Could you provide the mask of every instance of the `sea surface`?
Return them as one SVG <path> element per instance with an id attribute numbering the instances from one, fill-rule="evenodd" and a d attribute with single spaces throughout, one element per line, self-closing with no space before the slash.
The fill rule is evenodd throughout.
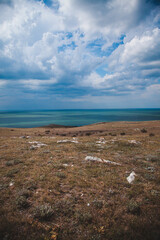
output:
<path id="1" fill-rule="evenodd" d="M 0 127 L 5 127 L 26 128 L 43 126 L 51 124 L 57 124 L 69 126 L 78 126 L 87 125 L 100 122 L 126 121 L 143 121 L 160 120 L 160 109 L 103 109 L 95 110 L 90 110 L 43 110 L 37 111 L 0 111 Z"/>

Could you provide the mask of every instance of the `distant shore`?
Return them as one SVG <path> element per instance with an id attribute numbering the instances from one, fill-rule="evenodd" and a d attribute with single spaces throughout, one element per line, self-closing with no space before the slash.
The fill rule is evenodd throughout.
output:
<path id="1" fill-rule="evenodd" d="M 145 120 L 147 121 L 119 121 L 103 122 L 99 122 L 91 124 L 78 126 L 64 125 L 56 124 L 52 124 L 44 125 L 36 127 L 0 127 L 0 129 L 37 129 L 41 128 L 44 129 L 42 128 L 55 129 L 62 129 L 60 128 L 64 129 L 77 128 L 85 128 L 90 127 L 88 128 L 100 125 L 104 125 L 109 124 L 107 125 L 113 124 L 111 125 L 124 124 L 140 124 L 140 125 L 144 123 L 153 123 L 157 122 L 160 123 L 160 120 L 155 120 L 149 121 Z"/>
<path id="2" fill-rule="evenodd" d="M 74 128 L 83 127 L 92 126 L 104 124 L 108 124 L 113 123 L 111 124 L 116 123 L 124 123 L 129 124 L 136 123 L 151 122 L 160 122 L 160 120 L 155 120 L 151 121 L 123 121 L 107 122 L 99 122 L 91 124 L 79 126 L 69 126 L 65 125 L 51 124 L 43 126 L 37 127 L 40 128 Z"/>
<path id="3" fill-rule="evenodd" d="M 125 121 L 115 122 L 104 122 L 93 124 L 81 126 L 73 127 L 75 126 L 66 126 L 54 124 L 39 127 L 35 128 L 0 128 L 0 133 L 2 137 L 3 135 L 10 136 L 36 136 L 34 135 L 41 136 L 66 136 L 70 137 L 87 136 L 95 135 L 99 136 L 103 135 L 109 135 L 113 136 L 126 134 L 129 135 L 134 135 L 140 133 L 146 132 L 148 134 L 154 133 L 155 135 L 160 127 L 160 123 L 159 119 L 154 121 L 147 121 L 129 122 Z"/>

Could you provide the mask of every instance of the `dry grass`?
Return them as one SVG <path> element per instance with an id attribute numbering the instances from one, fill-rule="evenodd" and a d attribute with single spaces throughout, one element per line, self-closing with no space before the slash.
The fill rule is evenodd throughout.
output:
<path id="1" fill-rule="evenodd" d="M 157 240 L 160 236 L 160 211 L 160 204 L 159 200 L 160 196 L 160 190 L 159 186 L 160 182 L 160 145 L 159 141 L 160 131 L 160 121 L 152 122 L 130 123 L 120 122 L 122 123 L 106 123 L 79 128 L 65 129 L 54 129 L 47 130 L 42 128 L 32 129 L 0 129 L 0 161 L 1 165 L 0 204 L 1 204 L 0 211 L 1 216 L 0 223 L 0 238 L 4 240 L 19 240 L 23 239 L 30 240 L 52 240 L 84 240 L 112 240 L 116 239 L 121 240 L 141 240 Z M 121 164 L 120 166 L 116 165 L 94 162 L 88 162 L 84 160 L 87 155 L 116 162 Z M 71 140 L 73 135 L 78 137 L 78 143 L 57 143 L 58 140 L 69 139 Z M 132 185 L 127 182 L 126 177 L 134 170 L 137 175 Z M 47 145 L 31 149 L 32 144 L 28 143 L 35 141 L 43 143 Z M 106 143 L 99 145 L 95 142 L 102 137 L 104 137 Z M 19 138 L 22 136 L 30 136 L 30 138 Z"/>

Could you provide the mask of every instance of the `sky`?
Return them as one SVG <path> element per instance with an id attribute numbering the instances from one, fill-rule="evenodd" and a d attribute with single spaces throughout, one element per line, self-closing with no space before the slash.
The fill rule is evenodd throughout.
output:
<path id="1" fill-rule="evenodd" d="M 0 110 L 57 109 L 65 109 L 126 108 L 160 108 L 160 0 L 48 0 L 0 0 Z"/>

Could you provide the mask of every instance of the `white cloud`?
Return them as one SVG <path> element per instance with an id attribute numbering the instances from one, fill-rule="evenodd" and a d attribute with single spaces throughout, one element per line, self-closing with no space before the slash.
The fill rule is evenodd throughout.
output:
<path id="1" fill-rule="evenodd" d="M 105 89 L 116 89 L 117 91 L 128 90 L 130 91 L 149 86 L 156 83 L 159 79 L 160 75 L 160 63 L 159 59 L 160 55 L 160 29 L 156 28 L 145 32 L 140 36 L 136 36 L 125 44 L 118 47 L 114 52 L 108 59 L 108 66 L 107 71 L 112 72 L 102 77 L 98 74 L 94 72 L 89 75 L 83 83 L 84 85 L 91 86 L 94 88 Z"/>
<path id="2" fill-rule="evenodd" d="M 158 26 L 160 18 L 159 8 L 152 1 L 126 0 L 63 0 L 54 0 L 51 8 L 46 6 L 43 1 L 25 0 L 9 0 L 5 3 L 0 1 L 0 72 L 1 80 L 0 85 L 5 86 L 7 82 L 16 88 L 21 87 L 33 90 L 39 90 L 51 88 L 58 83 L 61 89 L 67 86 L 87 91 L 91 94 L 95 94 L 95 90 L 103 95 L 113 95 L 141 93 L 146 90 L 148 95 L 150 90 L 155 91 L 151 86 L 157 86 L 160 74 L 160 30 Z M 122 41 L 125 42 L 115 49 L 114 44 Z M 123 41 L 121 37 L 125 36 Z"/>
<path id="3" fill-rule="evenodd" d="M 145 32 L 141 35 L 140 36 L 136 36 L 125 44 L 121 46 L 112 54 L 108 60 L 109 64 L 109 69 L 112 71 L 122 73 L 120 72 L 124 72 L 129 75 L 128 76 L 128 81 L 133 83 L 131 84 L 136 84 L 135 79 L 135 77 L 141 81 L 143 86 L 144 85 L 151 85 L 155 83 L 160 75 L 159 66 L 160 68 L 160 60 L 159 62 L 160 54 L 160 41 L 159 43 L 160 35 L 160 29 L 156 28 L 153 29 Z"/>
<path id="4" fill-rule="evenodd" d="M 160 29 L 156 28 L 151 31 L 144 32 L 142 36 L 136 36 L 130 41 L 125 44 L 123 52 L 121 55 L 120 59 L 120 63 L 124 64 L 125 63 L 127 62 L 132 63 L 137 63 L 137 61 L 145 61 L 145 59 L 149 57 L 149 61 L 151 58 L 152 57 L 156 57 L 157 52 L 157 50 L 159 55 L 160 44 L 160 40 L 159 42 L 160 36 Z M 153 59 L 154 61 L 156 60 L 154 59 Z"/>
<path id="5" fill-rule="evenodd" d="M 36 90 L 43 89 L 43 91 L 45 87 L 48 87 L 48 85 L 54 84 L 56 83 L 56 79 L 52 79 L 46 80 L 42 79 L 44 80 L 34 79 L 29 79 L 25 80 L 19 80 L 19 83 L 25 85 L 23 86 L 32 90 Z"/>
<path id="6" fill-rule="evenodd" d="M 7 10 L 8 19 L 1 17 L 0 26 L 0 38 L 2 46 L 0 61 L 4 63 L 4 58 L 8 66 L 8 70 L 12 76 L 12 77 L 21 79 L 23 73 L 27 79 L 33 78 L 37 79 L 37 72 L 41 79 L 54 78 L 60 81 L 64 79 L 68 74 L 68 78 L 74 78 L 75 76 L 87 74 L 96 66 L 103 61 L 103 58 L 101 59 L 86 50 L 86 44 L 80 35 L 82 34 L 77 29 L 73 32 L 71 37 L 67 37 L 68 33 L 63 31 L 67 27 L 64 17 L 56 11 L 47 7 L 41 2 L 15 0 L 13 2 L 14 7 L 9 5 L 4 5 L 2 11 Z M 1 74 L 6 74 L 6 69 L 2 66 L 0 70 Z M 58 50 L 62 47 L 62 51 Z M 67 29 L 70 30 L 70 25 Z M 74 43 L 75 47 L 72 46 Z"/>
<path id="7" fill-rule="evenodd" d="M 60 0 L 60 11 L 65 17 L 66 23 L 74 29 L 78 27 L 85 33 L 85 37 L 89 39 L 97 38 L 102 36 L 107 40 L 106 47 L 119 37 L 132 29 L 141 23 L 146 18 L 150 11 L 150 3 L 146 4 L 146 0 L 134 0 L 130 1 L 126 0 L 121 1 L 117 0 L 98 0 L 100 1 L 95 0 L 91 1 L 92 0 Z M 71 18 L 74 21 L 71 25 Z"/>
<path id="8" fill-rule="evenodd" d="M 2 87 L 6 85 L 7 83 L 7 81 L 5 80 L 0 80 L 0 87 Z"/>

